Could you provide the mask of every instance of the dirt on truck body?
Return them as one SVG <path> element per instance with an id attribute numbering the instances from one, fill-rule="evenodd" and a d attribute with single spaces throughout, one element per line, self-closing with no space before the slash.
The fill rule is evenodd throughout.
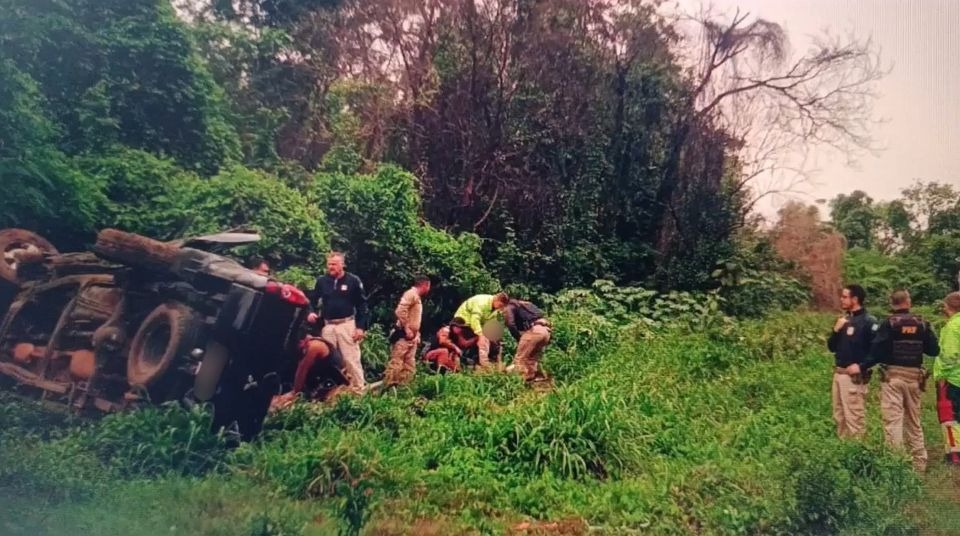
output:
<path id="1" fill-rule="evenodd" d="M 250 270 L 217 252 L 260 239 L 252 233 L 225 233 L 166 243 L 111 229 L 100 231 L 92 252 L 60 254 L 49 242 L 27 230 L 0 229 L 0 282 L 4 287 L 0 303 L 0 378 L 17 390 L 31 392 L 43 399 L 79 411 L 90 410 L 117 411 L 143 404 L 175 400 L 213 404 L 215 426 L 234 426 L 246 440 L 260 432 L 271 398 L 279 392 L 283 378 L 295 364 L 308 301 L 301 290 Z"/>

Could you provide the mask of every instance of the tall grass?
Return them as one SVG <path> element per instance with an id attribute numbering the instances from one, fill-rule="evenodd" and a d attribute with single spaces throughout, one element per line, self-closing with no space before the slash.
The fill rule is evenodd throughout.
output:
<path id="1" fill-rule="evenodd" d="M 246 524 L 251 534 L 307 533 L 333 522 L 343 534 L 393 534 L 401 527 L 440 534 L 498 533 L 523 520 L 579 520 L 594 533 L 709 534 L 830 534 L 847 531 L 865 534 L 905 533 L 912 525 L 903 507 L 919 495 L 919 482 L 902 455 L 885 451 L 876 432 L 864 443 L 838 441 L 834 436 L 829 407 L 830 359 L 824 348 L 823 331 L 831 319 L 816 315 L 783 314 L 763 321 L 710 323 L 697 331 L 682 325 L 652 330 L 612 322 L 592 312 L 572 310 L 556 316 L 556 337 L 544 360 L 556 383 L 549 391 L 527 389 L 516 376 L 469 374 L 438 376 L 420 374 L 412 385 L 377 396 L 343 399 L 324 407 L 300 404 L 270 420 L 264 438 L 226 454 L 217 436 L 201 433 L 202 414 L 178 414 L 171 407 L 115 417 L 50 440 L 22 431 L 31 441 L 30 458 L 49 460 L 41 464 L 23 462 L 17 470 L 0 469 L 0 483 L 46 482 L 40 473 L 69 474 L 72 456 L 101 471 L 97 478 L 109 484 L 135 478 L 134 486 L 156 486 L 158 482 L 246 482 L 270 503 L 321 506 L 330 516 L 321 521 L 285 524 L 275 516 L 250 514 Z M 107 492 L 101 487 L 89 486 L 91 500 Z M 33 493 L 49 493 L 49 486 L 33 485 Z M 10 459 L 12 450 L 3 445 L 0 456 Z"/>

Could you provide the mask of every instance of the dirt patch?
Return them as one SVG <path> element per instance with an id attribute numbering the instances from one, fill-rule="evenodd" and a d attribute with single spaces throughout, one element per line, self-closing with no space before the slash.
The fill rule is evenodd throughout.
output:
<path id="1" fill-rule="evenodd" d="M 367 536 L 435 536 L 475 535 L 480 533 L 474 530 L 469 530 L 451 521 L 444 519 L 419 518 L 411 523 L 406 521 L 395 519 L 386 519 L 373 522 L 364 529 L 363 534 Z"/>
<path id="2" fill-rule="evenodd" d="M 511 536 L 527 536 L 540 535 L 544 536 L 567 535 L 583 535 L 589 533 L 589 526 L 583 519 L 577 518 L 572 518 L 556 521 L 544 521 L 524 522 L 516 524 L 509 528 L 507 534 Z"/>

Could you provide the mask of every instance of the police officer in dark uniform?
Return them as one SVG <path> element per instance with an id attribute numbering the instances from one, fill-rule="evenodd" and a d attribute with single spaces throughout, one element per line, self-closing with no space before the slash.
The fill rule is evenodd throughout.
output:
<path id="1" fill-rule="evenodd" d="M 880 324 L 872 346 L 869 358 L 860 365 L 860 370 L 867 370 L 876 364 L 880 364 L 881 378 L 881 411 L 886 442 L 892 447 L 902 448 L 905 441 L 910 451 L 915 469 L 920 472 L 925 471 L 927 458 L 921 421 L 921 397 L 926 385 L 927 374 L 923 367 L 923 354 L 935 357 L 940 351 L 936 335 L 928 322 L 910 312 L 911 298 L 907 290 L 897 290 L 891 296 L 892 315 Z"/>
<path id="2" fill-rule="evenodd" d="M 841 306 L 845 314 L 839 317 L 827 342 L 828 347 L 835 355 L 835 365 L 832 386 L 833 415 L 837 428 L 837 435 L 842 438 L 852 437 L 861 439 L 865 432 L 865 398 L 868 390 L 869 378 L 869 370 L 861 374 L 856 367 L 866 359 L 869 353 L 874 334 L 878 327 L 876 320 L 873 316 L 869 315 L 863 305 L 866 298 L 866 291 L 860 285 L 848 285 L 841 292 Z"/>

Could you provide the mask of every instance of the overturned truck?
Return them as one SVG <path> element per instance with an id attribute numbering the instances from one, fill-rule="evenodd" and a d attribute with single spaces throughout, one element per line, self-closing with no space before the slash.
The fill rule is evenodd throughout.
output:
<path id="1" fill-rule="evenodd" d="M 278 393 L 284 376 L 295 367 L 308 301 L 301 290 L 255 272 L 217 252 L 260 239 L 253 233 L 225 233 L 170 242 L 162 242 L 112 229 L 100 231 L 92 252 L 60 254 L 49 242 L 28 230 L 0 229 L 0 282 L 4 287 L 0 303 L 0 379 L 11 387 L 76 411 L 113 411 L 172 400 L 213 404 L 214 426 L 237 430 L 245 440 L 255 436 L 260 430 L 272 397 Z"/>

